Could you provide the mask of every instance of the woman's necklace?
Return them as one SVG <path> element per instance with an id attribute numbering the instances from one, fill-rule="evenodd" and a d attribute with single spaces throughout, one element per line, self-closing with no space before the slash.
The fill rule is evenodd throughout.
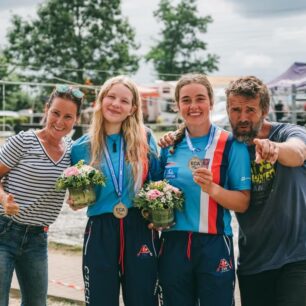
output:
<path id="1" fill-rule="evenodd" d="M 108 135 L 108 137 L 112 142 L 112 152 L 115 153 L 117 152 L 117 145 L 116 138 L 114 139 L 113 140 L 112 136 Z"/>

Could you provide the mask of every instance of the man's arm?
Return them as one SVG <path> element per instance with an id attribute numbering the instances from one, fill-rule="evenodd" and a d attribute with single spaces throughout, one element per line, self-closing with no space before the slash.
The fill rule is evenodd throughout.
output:
<path id="1" fill-rule="evenodd" d="M 256 146 L 256 162 L 260 162 L 260 160 L 264 160 L 273 163 L 277 161 L 281 164 L 285 166 L 291 167 L 295 167 L 302 166 L 306 158 L 306 145 L 301 139 L 294 137 L 290 137 L 287 141 L 280 143 L 271 141 L 268 139 L 255 139 L 254 143 Z"/>
<path id="2" fill-rule="evenodd" d="M 285 166 L 294 167 L 298 166 L 302 166 L 304 162 L 306 159 L 306 145 L 301 139 L 297 138 L 289 138 L 287 142 L 281 143 L 277 143 L 278 147 L 279 147 L 278 162 Z"/>
<path id="3" fill-rule="evenodd" d="M 175 140 L 175 132 L 169 132 L 164 135 L 158 140 L 158 144 L 161 148 L 165 148 L 173 145 Z"/>

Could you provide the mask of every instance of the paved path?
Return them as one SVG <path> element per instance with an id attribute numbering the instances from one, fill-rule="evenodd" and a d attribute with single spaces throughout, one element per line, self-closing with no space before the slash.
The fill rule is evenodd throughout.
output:
<path id="1" fill-rule="evenodd" d="M 49 250 L 49 275 L 48 294 L 52 296 L 64 298 L 79 301 L 84 301 L 83 284 L 82 274 L 81 269 L 81 265 L 82 259 L 80 254 L 64 253 L 59 251 Z M 12 286 L 12 288 L 19 289 L 18 283 L 14 275 Z"/>
<path id="2" fill-rule="evenodd" d="M 65 252 L 51 249 L 49 252 L 49 287 L 48 294 L 51 296 L 62 298 L 75 301 L 80 303 L 80 305 L 85 305 L 81 302 L 84 302 L 84 297 L 83 288 L 84 288 L 81 269 L 81 265 L 82 261 L 81 254 L 76 254 L 69 252 Z M 239 290 L 237 284 L 235 295 L 236 306 L 240 306 Z M 14 274 L 12 286 L 15 289 L 19 289 L 18 283 Z M 123 306 L 122 300 L 120 305 Z"/>

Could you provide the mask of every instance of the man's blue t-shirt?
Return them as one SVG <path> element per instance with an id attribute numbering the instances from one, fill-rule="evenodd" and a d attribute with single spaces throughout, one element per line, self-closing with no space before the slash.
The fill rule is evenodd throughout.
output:
<path id="1" fill-rule="evenodd" d="M 249 149 L 251 158 L 252 172 L 252 181 L 251 200 L 249 208 L 245 213 L 236 213 L 239 224 L 239 246 L 238 273 L 242 275 L 250 275 L 270 270 L 277 269 L 289 263 L 306 260 L 306 160 L 302 166 L 296 167 L 286 167 L 277 162 L 273 166 L 271 163 L 262 161 L 258 164 L 255 163 L 255 151 L 254 146 L 250 146 Z M 273 123 L 269 136 L 269 140 L 277 142 L 285 142 L 291 138 L 297 138 L 306 143 L 306 130 L 302 127 L 290 124 Z"/>

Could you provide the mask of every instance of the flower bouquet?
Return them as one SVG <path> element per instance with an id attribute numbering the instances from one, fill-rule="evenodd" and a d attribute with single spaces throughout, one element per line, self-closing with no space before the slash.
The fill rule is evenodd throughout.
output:
<path id="1" fill-rule="evenodd" d="M 143 217 L 153 223 L 156 228 L 162 227 L 163 228 L 171 226 L 174 222 L 174 209 L 183 210 L 183 204 L 184 200 L 183 193 L 179 189 L 169 184 L 166 180 L 161 180 L 163 181 L 151 182 L 145 185 L 138 193 L 134 201 L 135 206 L 141 209 Z"/>
<path id="2" fill-rule="evenodd" d="M 73 207 L 82 207 L 90 205 L 95 201 L 96 197 L 94 189 L 94 185 L 100 185 L 105 186 L 105 177 L 102 172 L 88 165 L 84 165 L 84 160 L 80 160 L 77 164 L 64 170 L 60 177 L 56 180 L 56 189 L 60 190 L 68 188 L 70 197 L 73 201 Z"/>

